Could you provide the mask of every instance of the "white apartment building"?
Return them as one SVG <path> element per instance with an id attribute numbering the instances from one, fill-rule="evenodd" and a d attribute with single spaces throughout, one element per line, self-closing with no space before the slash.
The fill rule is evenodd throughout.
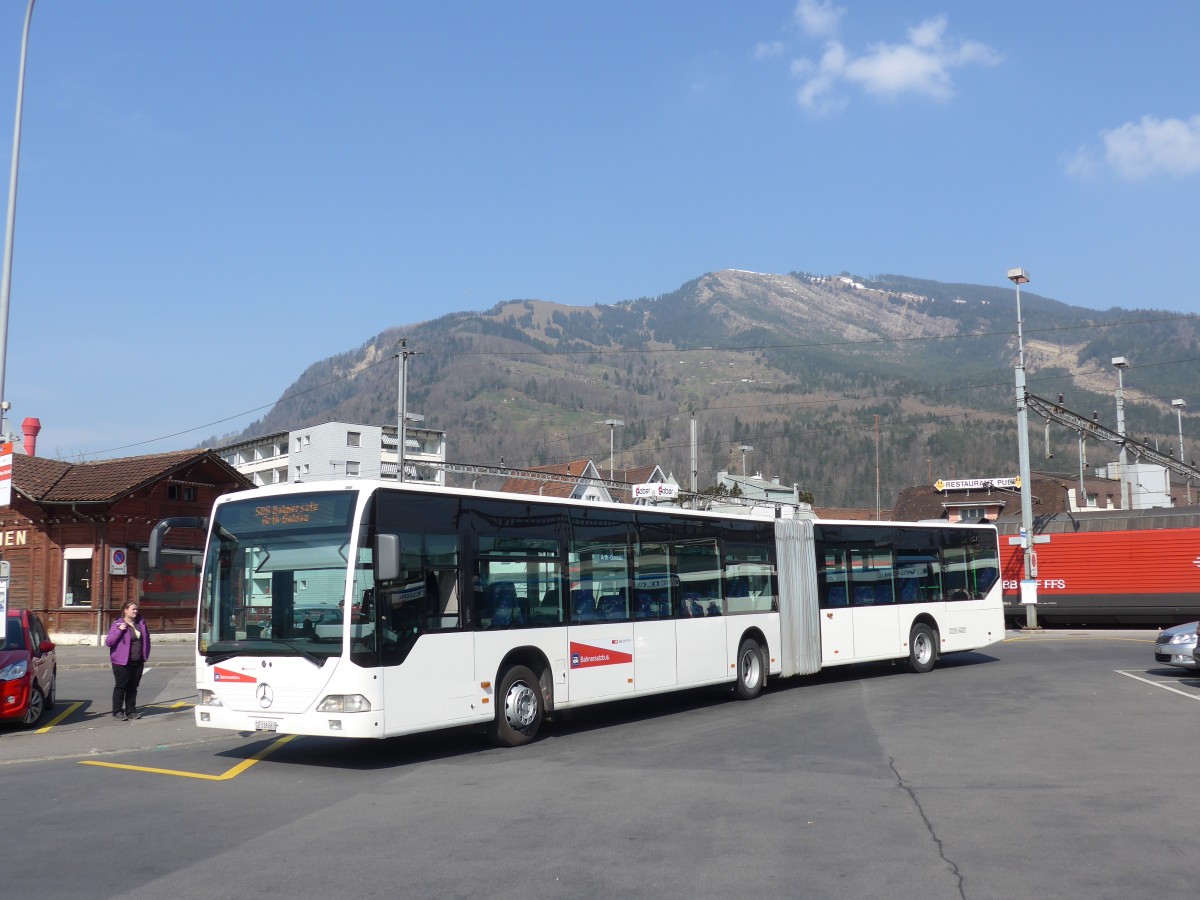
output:
<path id="1" fill-rule="evenodd" d="M 353 478 L 396 479 L 398 466 L 397 427 L 328 422 L 285 432 L 275 433 L 220 447 L 215 451 L 223 460 L 259 485 Z M 446 433 L 422 427 L 423 416 L 407 414 L 404 459 L 406 481 L 445 484 L 445 469 L 430 463 L 444 463 L 446 459 Z"/>

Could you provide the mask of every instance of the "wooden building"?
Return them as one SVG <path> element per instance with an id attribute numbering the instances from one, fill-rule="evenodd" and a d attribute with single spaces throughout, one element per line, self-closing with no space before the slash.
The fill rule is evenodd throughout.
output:
<path id="1" fill-rule="evenodd" d="M 210 450 L 188 450 L 76 464 L 20 454 L 13 455 L 11 503 L 0 509 L 0 558 L 10 563 L 9 607 L 34 609 L 58 639 L 76 635 L 98 641 L 126 600 L 137 599 L 152 630 L 161 633 L 194 631 L 200 558 L 205 536 L 197 530 L 173 530 L 167 537 L 168 548 L 160 573 L 148 573 L 146 550 L 151 530 L 164 517 L 208 515 L 217 496 L 249 486 L 249 481 Z"/>

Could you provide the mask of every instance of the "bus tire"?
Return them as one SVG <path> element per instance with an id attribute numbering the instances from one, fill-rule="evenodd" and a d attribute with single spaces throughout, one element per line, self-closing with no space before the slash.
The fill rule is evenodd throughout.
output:
<path id="1" fill-rule="evenodd" d="M 494 696 L 497 704 L 496 715 L 488 727 L 488 739 L 497 746 L 516 747 L 532 741 L 536 736 L 544 716 L 544 704 L 539 680 L 529 668 L 518 665 L 506 669 L 499 680 L 499 688 Z"/>
<path id="2" fill-rule="evenodd" d="M 932 669 L 937 659 L 937 642 L 935 633 L 927 624 L 919 623 L 914 625 L 910 633 L 908 665 L 911 671 L 915 673 L 925 673 Z"/>
<path id="3" fill-rule="evenodd" d="M 766 669 L 762 647 L 752 638 L 744 638 L 740 645 L 737 656 L 737 673 L 734 687 L 736 696 L 742 700 L 750 700 L 758 697 L 764 687 L 766 676 Z"/>

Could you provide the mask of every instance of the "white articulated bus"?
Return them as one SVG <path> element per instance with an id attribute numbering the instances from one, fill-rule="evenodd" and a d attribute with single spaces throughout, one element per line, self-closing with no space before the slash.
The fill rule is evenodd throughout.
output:
<path id="1" fill-rule="evenodd" d="M 992 527 L 777 519 L 355 480 L 261 488 L 219 497 L 210 520 L 170 519 L 158 524 L 151 541 L 152 565 L 171 526 L 208 527 L 197 624 L 197 725 L 241 731 L 379 738 L 476 723 L 498 744 L 516 746 L 534 738 L 545 717 L 561 710 L 628 697 L 727 683 L 744 700 L 758 696 L 768 677 L 815 673 L 825 666 L 903 658 L 915 672 L 928 671 L 942 653 L 980 648 L 1004 639 L 997 531 Z"/>

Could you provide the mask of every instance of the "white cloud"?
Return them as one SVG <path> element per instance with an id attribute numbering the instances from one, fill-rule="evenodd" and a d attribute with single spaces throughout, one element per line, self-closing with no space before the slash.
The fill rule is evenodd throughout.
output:
<path id="1" fill-rule="evenodd" d="M 1100 167 L 1095 155 L 1089 147 L 1080 147 L 1076 152 L 1063 154 L 1062 161 L 1065 171 L 1069 176 L 1081 179 L 1090 178 Z"/>
<path id="2" fill-rule="evenodd" d="M 975 41 L 947 38 L 948 19 L 944 15 L 931 18 L 908 30 L 907 42 L 900 44 L 878 43 L 870 45 L 866 53 L 852 59 L 840 44 L 830 40 L 819 68 L 800 66 L 793 64 L 793 74 L 809 79 L 797 93 L 798 103 L 808 110 L 825 111 L 845 104 L 844 99 L 835 103 L 834 93 L 839 83 L 851 83 L 871 94 L 888 97 L 911 93 L 943 100 L 954 95 L 952 71 L 966 65 L 993 65 L 999 62 L 1000 55 L 987 45 Z"/>
<path id="3" fill-rule="evenodd" d="M 833 93 L 838 80 L 843 75 L 846 65 L 846 54 L 842 45 L 836 41 L 829 41 L 819 66 L 807 60 L 795 60 L 792 65 L 793 74 L 804 78 L 805 82 L 797 93 L 797 101 L 805 109 L 824 114 L 842 108 L 846 105 L 846 99 Z"/>
<path id="4" fill-rule="evenodd" d="M 781 41 L 773 41 L 771 42 L 759 42 L 755 47 L 752 55 L 755 60 L 763 60 L 777 58 L 783 54 L 784 46 Z"/>
<path id="5" fill-rule="evenodd" d="M 832 0 L 799 0 L 794 12 L 795 20 L 807 34 L 819 37 L 830 37 L 837 33 L 839 21 L 845 10 L 834 6 Z"/>
<path id="6" fill-rule="evenodd" d="M 1105 160 L 1121 177 L 1133 181 L 1140 180 L 1156 175 L 1187 176 L 1200 171 L 1200 115 L 1196 115 L 1187 120 L 1177 119 L 1160 120 L 1147 114 L 1137 123 L 1130 122 L 1102 134 L 1105 150 Z"/>

